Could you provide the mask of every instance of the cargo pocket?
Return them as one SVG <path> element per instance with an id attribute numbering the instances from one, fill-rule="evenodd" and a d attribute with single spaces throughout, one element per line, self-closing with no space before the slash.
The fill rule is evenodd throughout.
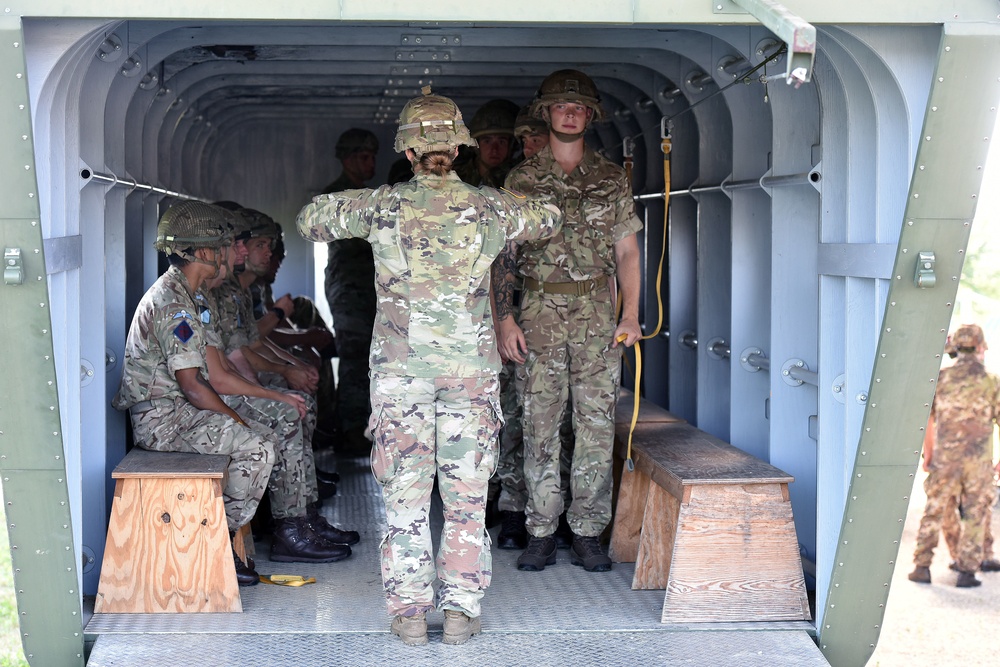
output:
<path id="1" fill-rule="evenodd" d="M 398 449 L 387 435 L 387 429 L 379 427 L 385 420 L 384 410 L 379 407 L 373 412 L 369 422 L 369 429 L 374 437 L 370 458 L 371 469 L 374 476 L 380 485 L 385 486 L 396 476 L 399 465 Z"/>
<path id="2" fill-rule="evenodd" d="M 492 396 L 488 399 L 489 403 L 487 408 L 483 410 L 478 433 L 479 446 L 477 454 L 476 467 L 477 473 L 486 474 L 485 479 L 491 478 L 495 473 L 499 462 L 498 449 L 498 435 L 503 423 L 502 411 L 498 397 Z"/>

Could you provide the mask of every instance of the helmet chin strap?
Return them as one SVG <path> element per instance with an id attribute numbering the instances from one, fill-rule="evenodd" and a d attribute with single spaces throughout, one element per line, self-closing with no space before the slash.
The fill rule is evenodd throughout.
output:
<path id="1" fill-rule="evenodd" d="M 573 134 L 561 132 L 550 128 L 550 134 L 556 138 L 559 141 L 563 143 L 572 143 L 580 139 L 586 130 Z"/>

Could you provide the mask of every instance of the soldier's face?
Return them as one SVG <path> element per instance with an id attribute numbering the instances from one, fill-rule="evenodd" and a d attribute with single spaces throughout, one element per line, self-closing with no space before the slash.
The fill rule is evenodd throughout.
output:
<path id="1" fill-rule="evenodd" d="M 523 151 L 525 158 L 529 158 L 549 144 L 549 134 L 531 134 L 523 137 Z"/>
<path id="2" fill-rule="evenodd" d="M 549 112 L 552 130 L 560 133 L 572 135 L 581 133 L 585 130 L 593 112 L 588 106 L 576 103 L 565 102 L 553 104 L 549 108 Z"/>
<path id="3" fill-rule="evenodd" d="M 243 265 L 247 257 L 247 248 L 244 240 L 241 239 L 234 242 L 234 244 L 228 248 L 227 264 L 231 274 L 236 266 Z"/>
<path id="4" fill-rule="evenodd" d="M 502 164 L 509 156 L 511 148 L 511 137 L 507 135 L 497 134 L 480 136 L 477 140 L 479 147 L 479 159 L 482 164 L 489 169 L 495 168 Z"/>
<path id="5" fill-rule="evenodd" d="M 251 239 L 247 244 L 247 257 L 245 263 L 247 270 L 258 276 L 264 275 L 267 271 L 270 264 L 272 252 L 271 247 L 272 239 L 269 237 L 256 237 Z"/>
<path id="6" fill-rule="evenodd" d="M 362 150 L 363 151 L 357 151 L 349 155 L 342 160 L 343 168 L 345 173 L 352 182 L 356 184 L 361 184 L 370 180 L 374 177 L 376 160 L 374 152 Z"/>

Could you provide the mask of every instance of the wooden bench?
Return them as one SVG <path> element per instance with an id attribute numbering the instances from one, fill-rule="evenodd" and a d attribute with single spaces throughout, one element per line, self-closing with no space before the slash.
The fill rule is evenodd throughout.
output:
<path id="1" fill-rule="evenodd" d="M 225 455 L 153 452 L 136 447 L 130 451 L 112 473 L 116 485 L 94 613 L 223 612 L 241 612 L 242 608 L 222 495 L 230 458 Z M 245 544 L 244 535 L 238 533 L 234 542 L 238 548 Z"/>
<path id="2" fill-rule="evenodd" d="M 665 623 L 810 620 L 810 614 L 787 484 L 794 479 L 778 469 L 682 421 L 638 422 L 633 436 L 632 455 L 636 470 L 622 472 L 609 554 L 617 562 L 636 562 L 632 589 L 667 589 L 661 620 Z M 631 412 L 628 419 L 616 425 L 616 453 L 624 460 Z"/>

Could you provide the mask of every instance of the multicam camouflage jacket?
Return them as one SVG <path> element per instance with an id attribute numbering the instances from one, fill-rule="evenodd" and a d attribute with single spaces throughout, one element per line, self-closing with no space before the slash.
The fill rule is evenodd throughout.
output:
<path id="1" fill-rule="evenodd" d="M 235 276 L 230 276 L 219 286 L 210 291 L 210 298 L 214 303 L 212 308 L 218 332 L 221 338 L 223 352 L 227 355 L 242 347 L 257 342 L 259 336 L 253 311 L 252 295 L 248 289 L 244 289 Z"/>
<path id="2" fill-rule="evenodd" d="M 370 365 L 374 371 L 418 377 L 476 377 L 498 373 L 500 365 L 493 329 L 489 295 L 489 268 L 508 240 L 527 240 L 550 236 L 557 230 L 562 218 L 539 202 L 506 192 L 471 187 L 451 172 L 444 177 L 422 172 L 407 182 L 371 190 L 354 190 L 318 196 L 299 213 L 296 224 L 303 237 L 316 243 L 350 237 L 366 238 L 373 247 L 376 265 L 376 290 L 379 312 L 374 326 Z"/>
<path id="3" fill-rule="evenodd" d="M 198 367 L 207 382 L 208 371 L 205 359 L 205 344 L 212 344 L 209 329 L 212 316 L 211 310 L 203 296 L 193 294 L 185 276 L 178 268 L 171 266 L 149 289 L 138 304 L 126 339 L 123 376 L 119 390 L 111 404 L 117 409 L 124 410 L 142 401 L 162 399 L 172 400 L 184 396 L 174 374 L 179 370 Z"/>
<path id="4" fill-rule="evenodd" d="M 955 365 L 941 370 L 932 410 L 935 420 L 937 434 L 933 457 L 936 465 L 940 466 L 983 458 L 991 460 L 993 425 L 1000 415 L 1000 378 L 987 372 L 984 366 L 973 353 L 961 353 Z"/>
<path id="5" fill-rule="evenodd" d="M 548 239 L 521 244 L 518 263 L 520 274 L 541 281 L 562 282 L 586 280 L 616 273 L 615 243 L 642 229 L 642 222 L 636 215 L 631 189 L 623 169 L 586 147 L 580 164 L 567 175 L 555 159 L 549 147 L 545 148 L 513 169 L 506 179 L 507 187 L 554 204 L 563 211 L 564 221 L 560 232 Z"/>

